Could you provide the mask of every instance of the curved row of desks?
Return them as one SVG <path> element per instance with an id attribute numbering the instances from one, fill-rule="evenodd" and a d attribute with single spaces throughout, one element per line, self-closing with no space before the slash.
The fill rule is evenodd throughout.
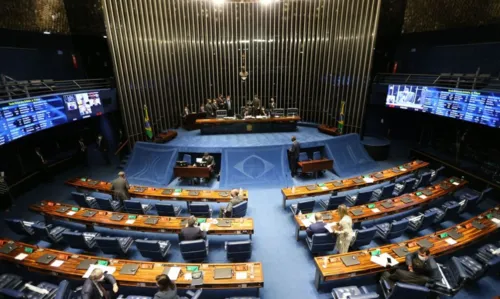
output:
<path id="1" fill-rule="evenodd" d="M 393 181 L 399 177 L 413 173 L 426 167 L 430 164 L 421 160 L 416 160 L 406 164 L 381 171 L 361 176 L 346 179 L 331 181 L 315 185 L 307 185 L 281 189 L 283 197 L 283 208 L 286 208 L 286 201 L 300 198 L 317 196 L 344 191 L 366 187 L 388 181 Z"/>
<path id="2" fill-rule="evenodd" d="M 135 260 L 113 259 L 95 256 L 77 254 L 45 248 L 40 248 L 34 245 L 4 239 L 0 239 L 1 246 L 0 259 L 26 268 L 31 271 L 78 280 L 85 274 L 86 270 L 81 263 L 85 260 L 91 260 L 90 264 L 104 264 L 115 269 L 114 276 L 120 286 L 157 287 L 155 277 L 163 273 L 165 268 L 180 267 L 181 271 L 175 283 L 178 288 L 186 289 L 195 288 L 213 289 L 260 288 L 264 286 L 263 268 L 261 262 L 212 264 L 202 263 L 174 263 L 139 261 Z M 190 272 L 197 268 L 203 272 L 203 284 L 198 286 L 191 286 Z M 214 278 L 215 269 L 228 269 L 232 269 L 233 274 L 231 278 L 219 279 Z M 119 273 L 125 265 L 138 265 L 137 271 L 134 275 Z M 36 261 L 47 254 L 55 256 L 54 262 L 47 264 Z M 5 247 L 15 248 L 7 253 L 2 253 Z"/>
<path id="3" fill-rule="evenodd" d="M 41 214 L 47 218 L 82 224 L 86 225 L 88 230 L 92 231 L 95 226 L 115 229 L 141 231 L 144 232 L 167 233 L 179 234 L 187 223 L 187 217 L 172 217 L 148 215 L 141 215 L 106 211 L 79 207 L 71 205 L 49 201 L 43 201 L 39 204 L 31 205 L 30 210 Z M 198 218 L 198 221 L 202 221 L 208 224 L 207 234 L 218 235 L 249 235 L 250 239 L 254 231 L 254 223 L 252 218 Z"/>
<path id="4" fill-rule="evenodd" d="M 201 190 L 173 188 L 158 188 L 143 186 L 131 186 L 129 190 L 130 197 L 163 200 L 176 200 L 192 202 L 229 202 L 231 198 L 230 194 L 230 190 Z M 78 189 L 98 192 L 112 194 L 111 183 L 87 178 L 75 178 L 67 181 L 65 183 Z M 248 201 L 248 191 L 243 189 L 243 199 Z"/>
<path id="5" fill-rule="evenodd" d="M 421 190 L 415 192 L 384 200 L 364 205 L 350 207 L 348 210 L 349 215 L 352 219 L 353 223 L 377 219 L 383 217 L 430 204 L 434 200 L 452 193 L 466 185 L 468 181 L 453 177 L 442 181 L 442 182 L 436 185 L 427 187 Z M 303 215 L 295 215 L 296 231 L 295 230 L 296 239 L 299 240 L 299 232 L 308 229 L 304 223 L 303 220 L 307 223 L 309 217 L 313 217 L 310 213 Z M 328 211 L 319 212 L 323 217 L 323 221 L 327 223 L 340 221 L 337 210 L 330 210 Z"/>
<path id="6" fill-rule="evenodd" d="M 373 251 L 380 250 L 379 254 L 389 254 L 400 263 L 403 263 L 405 259 L 404 255 L 400 256 L 393 250 L 399 250 L 398 248 L 405 250 L 406 254 L 417 250 L 422 246 L 430 247 L 431 255 L 438 256 L 448 254 L 455 251 L 492 234 L 500 227 L 500 205 L 479 215 L 457 225 L 437 232 L 432 234 L 405 241 L 401 243 L 391 244 L 376 248 L 333 255 L 318 257 L 314 259 L 316 267 L 315 285 L 318 290 L 321 282 L 337 280 L 381 272 L 386 269 L 380 265 L 371 261 L 371 254 Z M 343 259 L 347 261 L 355 259 L 360 262 L 356 265 L 348 266 L 344 264 Z M 455 233 L 459 234 L 455 240 L 452 236 Z"/>

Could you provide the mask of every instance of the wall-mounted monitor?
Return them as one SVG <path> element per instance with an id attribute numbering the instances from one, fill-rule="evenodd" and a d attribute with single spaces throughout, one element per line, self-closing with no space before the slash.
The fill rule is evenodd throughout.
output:
<path id="1" fill-rule="evenodd" d="M 51 95 L 12 101 L 0 103 L 0 145 L 2 145 L 30 134 L 59 125 L 86 118 L 103 114 L 104 110 L 99 95 L 99 91 L 91 91 L 66 94 Z"/>
<path id="2" fill-rule="evenodd" d="M 482 91 L 442 88 L 440 87 L 414 86 L 410 85 L 389 85 L 386 100 L 386 106 L 396 108 L 415 111 L 419 111 L 481 124 L 496 128 L 500 128 L 500 93 L 496 93 L 487 91 Z"/>

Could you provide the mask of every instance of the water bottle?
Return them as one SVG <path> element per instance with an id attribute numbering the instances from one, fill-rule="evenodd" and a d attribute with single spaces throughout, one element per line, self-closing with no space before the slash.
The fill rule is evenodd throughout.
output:
<path id="1" fill-rule="evenodd" d="M 326 268 L 327 266 L 327 257 L 325 257 L 327 256 L 323 257 L 323 268 Z"/>
<path id="2" fill-rule="evenodd" d="M 252 264 L 254 263 L 250 264 L 250 278 L 253 279 L 254 277 L 254 264 Z"/>
<path id="3" fill-rule="evenodd" d="M 293 186 L 292 189 L 292 193 L 295 193 L 295 186 Z"/>

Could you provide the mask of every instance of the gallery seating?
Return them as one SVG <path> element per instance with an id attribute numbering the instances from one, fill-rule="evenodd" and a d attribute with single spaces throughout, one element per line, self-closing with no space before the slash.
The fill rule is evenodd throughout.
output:
<path id="1" fill-rule="evenodd" d="M 311 237 L 307 237 L 306 239 L 306 243 L 311 253 L 315 254 L 324 252 L 328 252 L 333 250 L 335 246 L 335 240 L 332 235 L 333 234 L 327 233 L 322 233 L 318 234 L 315 234 Z"/>
<path id="2" fill-rule="evenodd" d="M 188 241 L 181 241 L 179 244 L 181 254 L 184 260 L 191 261 L 201 261 L 205 259 L 208 255 L 208 247 L 206 241 L 202 239 L 198 240 Z"/>
<path id="3" fill-rule="evenodd" d="M 83 232 L 66 230 L 62 234 L 63 240 L 64 238 L 65 243 L 69 244 L 70 247 L 84 250 L 89 251 L 93 250 L 97 247 L 96 238 L 100 236 L 100 234 L 95 232 Z"/>
<path id="4" fill-rule="evenodd" d="M 42 222 L 39 222 L 34 224 L 33 223 L 32 227 L 34 231 L 34 235 L 41 239 L 51 243 L 58 243 L 62 241 L 63 239 L 63 233 L 68 229 L 61 226 L 55 226 L 51 224 L 46 224 Z"/>
<path id="5" fill-rule="evenodd" d="M 125 200 L 124 203 L 125 210 L 129 213 L 137 214 L 141 214 L 145 215 L 146 214 L 151 210 L 153 206 L 149 204 L 143 204 L 139 201 L 129 200 Z"/>
<path id="6" fill-rule="evenodd" d="M 152 259 L 153 260 L 164 260 L 168 252 L 171 247 L 171 243 L 167 240 L 167 241 L 152 240 L 144 239 L 136 239 L 135 244 L 137 248 L 140 252 L 143 257 Z"/>
<path id="7" fill-rule="evenodd" d="M 163 203 L 156 203 L 155 205 L 158 215 L 163 216 L 175 217 L 179 216 L 182 211 L 182 208 L 175 206 L 171 204 Z"/>
<path id="8" fill-rule="evenodd" d="M 252 254 L 252 245 L 251 241 L 247 240 L 248 241 L 240 241 L 226 242 L 225 244 L 225 248 L 227 255 L 227 259 L 231 261 L 246 261 L 250 259 Z"/>
<path id="9" fill-rule="evenodd" d="M 36 233 L 32 227 L 33 223 L 34 224 L 38 222 L 31 222 L 25 221 L 21 219 L 14 219 L 6 218 L 5 221 L 10 230 L 20 235 L 31 236 L 32 236 Z"/>
<path id="10" fill-rule="evenodd" d="M 290 205 L 290 209 L 294 215 L 298 215 L 300 213 L 304 214 L 311 213 L 313 212 L 315 204 L 315 200 L 304 200 L 306 201 L 301 201 L 296 204 L 294 204 Z"/>
<path id="11" fill-rule="evenodd" d="M 108 237 L 98 236 L 96 238 L 96 242 L 101 251 L 107 254 L 112 254 L 116 255 L 123 256 L 127 254 L 130 248 L 133 243 L 133 239 L 129 237 Z"/>

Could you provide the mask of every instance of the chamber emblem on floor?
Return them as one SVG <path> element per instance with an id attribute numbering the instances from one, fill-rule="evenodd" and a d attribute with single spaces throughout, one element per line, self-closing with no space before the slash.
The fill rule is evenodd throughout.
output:
<path id="1" fill-rule="evenodd" d="M 234 167 L 236 169 L 246 176 L 250 178 L 255 179 L 259 178 L 264 175 L 268 172 L 275 167 L 272 163 L 256 155 L 252 155 L 237 163 Z"/>

